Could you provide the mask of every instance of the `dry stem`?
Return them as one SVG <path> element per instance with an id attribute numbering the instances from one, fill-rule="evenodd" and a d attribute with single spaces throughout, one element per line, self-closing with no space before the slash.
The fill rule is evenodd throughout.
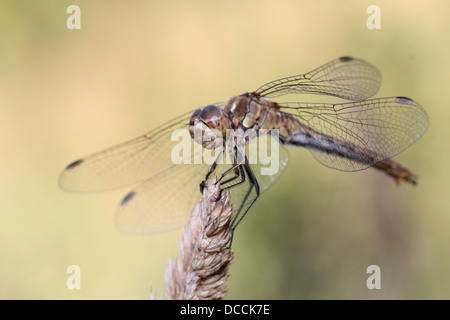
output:
<path id="1" fill-rule="evenodd" d="M 219 201 L 220 185 L 215 183 L 215 178 L 204 191 L 202 199 L 197 203 L 192 211 L 191 216 L 181 238 L 180 245 L 180 251 L 181 259 L 170 259 L 166 269 L 165 276 L 166 294 L 168 299 L 185 300 L 223 299 L 228 291 L 224 284 L 228 277 L 227 272 L 233 258 L 233 252 L 225 247 L 231 238 L 230 222 L 233 212 L 229 192 L 223 192 Z M 154 297 L 153 292 L 150 297 Z"/>

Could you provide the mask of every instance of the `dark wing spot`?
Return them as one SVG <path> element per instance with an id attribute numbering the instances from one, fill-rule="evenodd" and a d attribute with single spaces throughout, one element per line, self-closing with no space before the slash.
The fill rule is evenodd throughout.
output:
<path id="1" fill-rule="evenodd" d="M 353 59 L 355 58 L 348 56 L 342 56 L 344 57 L 340 57 L 339 60 L 342 62 L 346 62 L 355 60 Z"/>
<path id="2" fill-rule="evenodd" d="M 136 192 L 134 191 L 132 191 L 128 193 L 122 200 L 120 204 L 122 206 L 126 205 L 136 194 Z"/>
<path id="3" fill-rule="evenodd" d="M 76 167 L 85 161 L 83 159 L 79 159 L 79 160 L 73 162 L 67 166 L 65 170 L 69 170 L 74 168 L 75 167 Z"/>
<path id="4" fill-rule="evenodd" d="M 406 97 L 396 97 L 396 101 L 397 103 L 406 104 L 412 104 L 413 102 L 412 100 Z"/>

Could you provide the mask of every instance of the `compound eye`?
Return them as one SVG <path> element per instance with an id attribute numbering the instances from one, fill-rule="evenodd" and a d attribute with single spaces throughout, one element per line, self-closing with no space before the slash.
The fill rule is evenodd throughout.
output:
<path id="1" fill-rule="evenodd" d="M 222 115 L 222 110 L 217 106 L 213 105 L 209 105 L 204 108 L 201 111 L 199 115 L 204 121 L 204 122 L 213 127 L 217 127 L 220 123 L 220 119 Z"/>
<path id="2" fill-rule="evenodd" d="M 189 124 L 192 125 L 194 124 L 194 120 L 198 119 L 199 117 L 200 112 L 201 114 L 201 109 L 197 109 L 197 110 L 192 113 L 194 114 L 192 114 L 190 119 Z"/>

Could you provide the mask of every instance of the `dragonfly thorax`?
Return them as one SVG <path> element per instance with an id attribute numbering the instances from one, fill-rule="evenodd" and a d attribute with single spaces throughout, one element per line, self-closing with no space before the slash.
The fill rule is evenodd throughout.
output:
<path id="1" fill-rule="evenodd" d="M 270 130 L 278 127 L 282 116 L 279 110 L 279 105 L 275 102 L 265 98 L 254 92 L 239 95 L 229 98 L 225 105 L 224 109 L 232 115 L 234 120 L 238 119 L 240 124 L 244 130 L 251 128 L 255 130 L 264 129 Z"/>

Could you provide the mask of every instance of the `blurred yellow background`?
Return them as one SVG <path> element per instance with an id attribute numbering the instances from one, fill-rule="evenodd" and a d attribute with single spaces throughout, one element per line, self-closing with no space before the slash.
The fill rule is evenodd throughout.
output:
<path id="1" fill-rule="evenodd" d="M 448 1 L 199 1 L 82 1 L 25 0 L 0 2 L 0 260 L 0 299 L 147 299 L 150 288 L 164 298 L 164 269 L 169 257 L 176 256 L 181 230 L 148 236 L 128 236 L 117 231 L 114 218 L 115 207 L 128 190 L 86 195 L 65 193 L 58 188 L 57 177 L 67 164 L 80 157 L 138 136 L 182 113 L 258 87 L 271 80 L 309 71 L 339 56 L 349 55 L 361 58 L 377 66 L 383 75 L 383 82 L 378 96 L 408 96 L 420 103 L 429 115 L 430 125 L 426 135 L 395 159 L 419 175 L 419 186 L 404 185 L 397 187 L 391 179 L 371 169 L 356 173 L 339 172 L 319 165 L 307 150 L 290 150 L 290 163 L 286 173 L 258 202 L 237 230 L 233 247 L 235 255 L 228 282 L 230 299 L 450 299 L 450 214 L 449 127 L 450 26 Z M 66 267 L 77 264 L 81 269 L 81 290 L 69 290 L 66 286 Z M 368 30 L 366 8 L 375 3 L 381 8 L 381 30 Z M 81 30 L 68 30 L 66 8 L 72 4 L 81 7 Z M 366 268 L 377 264 L 381 269 L 381 290 L 368 290 Z"/>

